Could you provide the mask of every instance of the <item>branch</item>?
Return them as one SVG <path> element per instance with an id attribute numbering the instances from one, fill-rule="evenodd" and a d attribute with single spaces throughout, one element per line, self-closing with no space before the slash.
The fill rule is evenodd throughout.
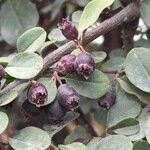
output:
<path id="1" fill-rule="evenodd" d="M 102 35 L 107 33 L 115 28 L 120 25 L 124 23 L 130 22 L 136 18 L 139 17 L 140 12 L 139 11 L 139 7 L 137 3 L 132 3 L 130 4 L 118 13 L 112 17 L 106 20 L 99 25 L 94 28 L 87 30 L 84 35 L 83 40 L 83 44 L 85 45 L 89 43 L 98 37 Z M 38 76 L 36 78 L 41 76 L 49 67 L 55 63 L 63 56 L 72 52 L 76 47 L 76 46 L 75 42 L 71 41 L 61 46 L 57 49 L 51 53 L 47 55 L 44 59 L 44 65 L 42 70 Z M 18 85 L 24 81 L 21 80 L 16 80 L 6 86 L 0 93 L 0 96 L 10 91 L 10 90 Z"/>

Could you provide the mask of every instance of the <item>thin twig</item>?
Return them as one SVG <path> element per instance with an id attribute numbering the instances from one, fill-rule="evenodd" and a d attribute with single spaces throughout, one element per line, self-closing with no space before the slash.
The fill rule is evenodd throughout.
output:
<path id="1" fill-rule="evenodd" d="M 130 4 L 118 13 L 112 17 L 106 20 L 91 30 L 87 30 L 84 35 L 83 38 L 83 45 L 85 45 L 89 43 L 101 35 L 105 34 L 112 30 L 118 26 L 126 22 L 129 22 L 133 20 L 138 17 L 139 17 L 140 11 L 139 13 L 139 8 L 138 4 L 133 2 L 133 3 Z M 45 71 L 49 69 L 49 67 L 55 63 L 63 56 L 70 53 L 76 48 L 76 43 L 73 41 L 71 41 L 63 45 L 51 53 L 47 55 L 44 59 L 44 65 L 42 70 L 38 76 L 36 78 L 41 76 Z M 9 84 L 0 92 L 0 96 L 1 96 L 9 91 L 17 85 L 20 85 L 19 84 L 18 82 L 22 83 L 24 81 L 20 80 L 19 81 L 13 81 L 10 87 L 10 84 Z M 17 84 L 15 83 L 17 82 Z"/>

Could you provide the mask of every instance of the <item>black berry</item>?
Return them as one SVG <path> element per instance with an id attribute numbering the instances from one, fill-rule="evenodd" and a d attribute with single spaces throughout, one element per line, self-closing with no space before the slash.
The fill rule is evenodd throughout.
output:
<path id="1" fill-rule="evenodd" d="M 29 102 L 37 106 L 43 105 L 47 100 L 48 96 L 48 93 L 46 88 L 43 84 L 39 83 L 32 83 L 32 84 L 29 88 L 27 95 Z"/>
<path id="2" fill-rule="evenodd" d="M 47 116 L 48 122 L 48 123 L 53 124 L 58 124 L 62 122 L 64 118 L 64 116 L 65 116 L 67 111 L 66 110 L 65 108 L 60 105 L 57 99 L 55 99 L 54 102 L 47 106 L 46 105 L 45 111 Z"/>
<path id="3" fill-rule="evenodd" d="M 41 114 L 39 113 L 43 110 L 42 109 L 41 107 L 37 107 L 33 104 L 32 104 L 27 100 L 25 100 L 22 105 L 22 108 L 25 114 L 29 116 L 37 116 L 39 114 Z"/>
<path id="4" fill-rule="evenodd" d="M 4 77 L 5 73 L 5 71 L 2 65 L 0 65 L 0 79 L 1 81 Z"/>
<path id="5" fill-rule="evenodd" d="M 79 107 L 79 102 L 80 100 L 79 95 L 74 88 L 70 86 L 67 84 L 63 84 L 58 87 L 57 97 L 60 104 L 64 107 L 69 110 L 73 110 Z"/>
<path id="6" fill-rule="evenodd" d="M 60 75 L 65 75 L 73 71 L 74 71 L 74 62 L 76 58 L 76 56 L 72 54 L 69 54 L 61 58 L 57 64 L 57 70 Z"/>
<path id="7" fill-rule="evenodd" d="M 84 53 L 79 54 L 76 58 L 74 65 L 74 67 L 76 71 L 78 74 L 83 76 L 87 78 L 89 77 L 94 70 L 95 68 L 95 62 L 92 56 L 90 56 L 92 55 L 86 52 L 82 52 Z"/>
<path id="8" fill-rule="evenodd" d="M 78 38 L 78 31 L 76 27 L 69 21 L 67 19 L 63 18 L 62 21 L 63 22 L 58 24 L 58 25 L 63 35 L 69 40 L 74 40 Z"/>
<path id="9" fill-rule="evenodd" d="M 110 88 L 110 89 L 106 94 L 106 95 L 102 97 L 98 103 L 98 105 L 104 109 L 105 110 L 111 109 L 109 108 L 115 103 L 116 97 L 115 89 L 114 88 Z"/>

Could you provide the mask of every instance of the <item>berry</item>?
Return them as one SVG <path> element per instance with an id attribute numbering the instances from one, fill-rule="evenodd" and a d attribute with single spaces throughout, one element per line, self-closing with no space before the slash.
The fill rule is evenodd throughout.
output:
<path id="1" fill-rule="evenodd" d="M 64 116 L 65 116 L 67 111 L 66 110 L 65 108 L 60 105 L 57 99 L 55 99 L 54 102 L 47 106 L 45 110 L 47 116 L 48 122 L 48 123 L 53 124 L 58 124 L 62 122 L 64 118 Z"/>
<path id="2" fill-rule="evenodd" d="M 0 79 L 1 81 L 4 77 L 5 73 L 5 71 L 2 65 L 0 65 Z"/>
<path id="3" fill-rule="evenodd" d="M 92 55 L 86 52 L 83 52 L 77 56 L 75 61 L 74 66 L 75 69 L 78 74 L 84 76 L 86 78 L 88 78 L 94 70 L 95 68 L 95 62 L 92 56 L 90 56 Z"/>
<path id="4" fill-rule="evenodd" d="M 69 21 L 67 19 L 63 18 L 62 21 L 63 22 L 58 24 L 58 25 L 63 35 L 69 40 L 76 40 L 78 37 L 78 31 L 76 27 Z"/>
<path id="5" fill-rule="evenodd" d="M 76 58 L 76 56 L 72 54 L 69 54 L 61 58 L 57 64 L 57 69 L 59 74 L 61 75 L 65 75 L 73 71 L 74 71 L 74 62 Z"/>
<path id="6" fill-rule="evenodd" d="M 115 89 L 114 88 L 110 88 L 110 89 L 106 94 L 106 95 L 102 97 L 98 103 L 98 105 L 104 109 L 105 110 L 111 109 L 109 108 L 115 103 L 116 97 Z"/>
<path id="7" fill-rule="evenodd" d="M 32 83 L 32 84 L 29 88 L 27 95 L 29 102 L 37 106 L 41 106 L 42 105 L 46 102 L 48 97 L 48 93 L 46 88 L 43 84 L 39 83 Z"/>
<path id="8" fill-rule="evenodd" d="M 37 116 L 39 114 L 41 114 L 39 113 L 43 110 L 41 109 L 43 108 L 37 107 L 33 104 L 32 104 L 27 100 L 25 100 L 22 105 L 22 108 L 25 113 L 26 114 L 30 116 Z"/>
<path id="9" fill-rule="evenodd" d="M 58 87 L 57 97 L 60 104 L 64 107 L 69 110 L 73 110 L 79 107 L 79 102 L 80 100 L 79 95 L 75 90 L 75 89 L 67 84 L 63 84 Z"/>

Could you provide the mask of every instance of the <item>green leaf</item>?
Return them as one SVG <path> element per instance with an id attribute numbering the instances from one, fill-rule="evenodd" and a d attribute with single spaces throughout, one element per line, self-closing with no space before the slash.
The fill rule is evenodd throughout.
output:
<path id="1" fill-rule="evenodd" d="M 111 57 L 109 58 L 114 57 L 124 57 L 125 55 L 125 51 L 122 49 L 115 49 L 111 51 L 109 55 Z"/>
<path id="2" fill-rule="evenodd" d="M 92 0 L 92 1 L 88 3 L 84 9 L 81 17 L 79 23 L 79 30 L 81 33 L 90 26 L 94 24 L 97 20 L 98 19 L 101 12 L 106 8 L 111 5 L 114 1 L 115 0 Z"/>
<path id="3" fill-rule="evenodd" d="M 53 41 L 64 42 L 66 39 L 61 32 L 59 28 L 54 28 L 48 35 L 49 40 Z"/>
<path id="4" fill-rule="evenodd" d="M 142 91 L 137 88 L 132 84 L 130 82 L 125 76 L 123 79 L 123 80 L 119 78 L 117 79 L 122 89 L 126 92 L 130 94 L 132 94 L 138 97 L 138 98 L 141 102 L 146 104 L 150 104 L 150 94 L 146 92 Z"/>
<path id="5" fill-rule="evenodd" d="M 128 138 L 132 141 L 136 141 L 141 139 L 145 137 L 145 132 L 147 120 L 150 118 L 150 113 L 143 110 L 141 114 L 139 115 L 137 119 L 139 122 L 140 129 L 138 133 L 134 135 L 128 136 Z"/>
<path id="6" fill-rule="evenodd" d="M 48 100 L 43 106 L 47 105 L 54 101 L 55 98 L 57 93 L 57 88 L 55 82 L 51 77 L 51 79 L 49 78 L 42 78 L 38 80 L 39 82 L 45 85 L 45 86 L 48 91 Z"/>
<path id="7" fill-rule="evenodd" d="M 41 70 L 43 66 L 43 62 L 42 58 L 38 55 L 34 53 L 30 53 L 24 52 L 26 53 L 20 53 L 15 56 L 9 63 L 5 69 L 6 72 L 11 76 L 15 78 L 22 79 L 30 79 L 36 76 Z"/>
<path id="8" fill-rule="evenodd" d="M 95 61 L 95 63 L 99 63 L 103 61 L 105 59 L 107 55 L 105 52 L 101 51 L 93 51 L 95 52 L 91 52 L 91 54 L 93 57 Z"/>
<path id="9" fill-rule="evenodd" d="M 107 124 L 108 128 L 110 128 L 116 126 L 118 124 L 122 121 L 126 119 L 133 118 L 133 119 L 138 116 L 138 115 L 141 111 L 141 107 L 139 103 L 137 101 L 136 103 L 137 99 L 137 98 L 133 96 L 126 93 L 118 86 L 116 89 L 116 103 L 112 106 L 108 112 L 107 120 Z"/>
<path id="10" fill-rule="evenodd" d="M 110 136 L 103 138 L 100 140 L 95 149 L 91 149 L 94 150 L 132 150 L 133 145 L 131 141 L 126 137 L 121 135 L 110 135 Z"/>
<path id="11" fill-rule="evenodd" d="M 0 64 L 5 65 L 6 65 L 10 62 L 12 58 L 15 58 L 13 57 L 17 54 L 12 54 L 6 57 L 0 57 Z"/>
<path id="12" fill-rule="evenodd" d="M 150 122 L 150 116 L 149 116 L 145 123 L 146 123 L 145 130 L 145 132 L 146 138 L 149 144 L 150 144 L 150 128 L 149 130 Z"/>
<path id="13" fill-rule="evenodd" d="M 60 123 L 62 124 L 56 125 L 47 125 L 49 124 L 45 125 L 44 126 L 44 130 L 46 130 L 46 132 L 50 135 L 48 136 L 52 137 L 58 132 L 62 129 L 69 123 L 79 117 L 79 114 L 75 112 L 68 112 L 65 117 L 63 122 Z"/>
<path id="14" fill-rule="evenodd" d="M 77 142 L 74 143 L 66 145 L 60 145 L 58 146 L 60 150 L 86 150 L 86 146 L 84 144 Z"/>
<path id="15" fill-rule="evenodd" d="M 100 137 L 96 137 L 98 138 L 93 138 L 86 146 L 87 150 L 98 150 L 96 148 L 99 143 L 101 139 Z"/>
<path id="16" fill-rule="evenodd" d="M 0 134 L 7 128 L 9 121 L 7 114 L 1 111 L 0 112 Z"/>
<path id="17" fill-rule="evenodd" d="M 40 54 L 42 54 L 44 50 L 48 48 L 50 45 L 54 44 L 55 41 L 50 41 L 43 43 L 43 45 L 36 51 Z"/>
<path id="18" fill-rule="evenodd" d="M 133 150 L 150 150 L 150 144 L 147 142 L 143 140 L 142 141 L 138 141 L 134 143 L 133 148 Z"/>
<path id="19" fill-rule="evenodd" d="M 18 38 L 22 33 L 28 29 L 37 25 L 39 18 L 39 17 L 35 4 L 27 0 L 20 0 L 22 1 L 14 0 L 8 0 L 2 5 L 1 10 L 1 26 L 0 24 L 1 34 L 2 38 L 10 44 L 15 44 Z"/>
<path id="20" fill-rule="evenodd" d="M 3 106 L 8 104 L 14 100 L 16 97 L 17 99 L 18 94 L 17 91 L 12 90 L 7 93 L 1 96 L 0 97 L 0 106 Z"/>
<path id="21" fill-rule="evenodd" d="M 150 15 L 150 6 L 149 8 L 150 4 L 150 1 L 149 0 L 145 0 L 143 1 L 142 1 L 140 10 L 141 14 L 141 17 L 145 24 L 150 27 L 150 19 L 149 21 Z"/>
<path id="22" fill-rule="evenodd" d="M 79 23 L 80 18 L 82 14 L 82 11 L 80 10 L 73 12 L 71 19 L 72 17 L 71 21 L 72 19 L 72 22 L 77 23 Z"/>
<path id="23" fill-rule="evenodd" d="M 130 51 L 127 56 L 126 59 L 125 64 L 124 62 L 125 70 L 126 74 L 131 83 L 133 84 L 140 89 L 146 92 L 150 92 L 150 61 L 149 62 L 150 56 L 150 49 L 139 47 L 140 48 L 135 48 Z"/>
<path id="24" fill-rule="evenodd" d="M 16 135 L 9 139 L 9 142 L 12 147 L 13 148 L 17 150 L 44 150 L 48 148 L 50 146 L 51 140 L 49 137 L 49 135 L 44 131 L 39 128 L 33 127 L 27 127 L 19 131 Z"/>
<path id="25" fill-rule="evenodd" d="M 85 97 L 87 97 L 91 99 L 97 99 L 105 95 L 106 91 L 107 92 L 109 88 L 109 81 L 106 75 L 100 71 L 99 70 L 95 70 L 91 75 L 89 79 L 88 80 L 83 77 L 79 76 L 78 75 L 74 73 L 67 76 L 66 78 L 66 82 L 72 86 L 79 94 Z"/>
<path id="26" fill-rule="evenodd" d="M 81 138 L 82 139 L 83 138 L 84 139 L 89 138 L 92 136 L 85 130 L 86 129 L 80 126 L 78 126 L 74 129 L 75 130 L 70 133 L 72 134 L 70 134 L 65 138 L 65 142 L 63 143 L 68 144 L 75 142 L 74 141 Z"/>
<path id="27" fill-rule="evenodd" d="M 17 42 L 17 48 L 18 52 L 34 52 L 36 51 L 42 46 L 46 39 L 46 32 L 43 28 L 39 27 L 36 27 L 32 28 L 23 33 L 18 39 Z"/>
<path id="28" fill-rule="evenodd" d="M 125 60 L 125 58 L 123 57 L 112 57 L 104 64 L 103 65 L 104 69 L 106 67 L 110 68 L 119 69 L 122 67 Z"/>
<path id="29" fill-rule="evenodd" d="M 138 133 L 140 129 L 139 124 L 136 124 L 138 125 L 124 127 L 123 128 L 119 128 L 115 130 L 112 131 L 115 133 L 121 135 L 129 136 L 130 135 L 134 135 Z"/>

